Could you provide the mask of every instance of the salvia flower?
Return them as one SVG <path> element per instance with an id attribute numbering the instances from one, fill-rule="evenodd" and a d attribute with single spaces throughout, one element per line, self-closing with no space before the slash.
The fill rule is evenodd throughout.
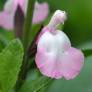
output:
<path id="1" fill-rule="evenodd" d="M 10 30 L 14 29 L 14 19 L 15 13 L 17 9 L 18 5 L 19 5 L 24 13 L 25 17 L 26 15 L 28 3 L 28 0 L 7 0 L 7 2 L 5 4 L 3 11 L 0 12 L 0 26 L 6 29 Z M 35 5 L 33 16 L 33 22 L 32 20 L 33 24 L 37 24 L 44 21 L 47 17 L 49 12 L 49 8 L 47 3 L 46 2 L 39 4 L 41 3 L 36 2 Z"/>
<path id="2" fill-rule="evenodd" d="M 57 10 L 53 16 L 49 24 L 44 28 L 43 29 L 41 33 L 38 38 L 37 45 L 37 51 L 35 60 L 37 65 L 37 66 L 42 74 L 49 77 L 53 78 L 58 79 L 63 77 L 68 80 L 71 79 L 75 78 L 80 72 L 81 68 L 82 69 L 84 61 L 84 56 L 82 52 L 80 52 L 82 51 L 71 46 L 71 43 L 69 39 L 65 33 L 60 30 L 57 29 L 57 27 L 60 23 L 64 24 L 64 22 L 66 19 L 66 15 L 65 11 Z"/>

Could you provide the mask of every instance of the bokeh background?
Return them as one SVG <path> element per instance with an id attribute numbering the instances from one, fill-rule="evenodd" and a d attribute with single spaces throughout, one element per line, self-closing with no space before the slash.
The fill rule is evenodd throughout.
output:
<path id="1" fill-rule="evenodd" d="M 51 15 L 54 11 L 58 9 L 65 10 L 67 13 L 68 18 L 64 26 L 64 27 L 63 31 L 68 35 L 71 40 L 73 46 L 83 49 L 87 49 L 91 48 L 92 50 L 92 0 L 38 0 L 41 2 L 45 1 L 48 2 L 48 3 L 50 7 L 50 14 L 48 15 Z M 68 80 L 68 81 L 64 79 L 56 80 L 52 83 L 50 87 L 49 87 L 47 92 L 92 92 L 92 56 L 85 58 L 85 61 L 84 66 L 79 76 L 72 80 Z M 11 33 L 9 32 L 7 32 L 2 29 L 0 29 L 0 35 L 3 34 L 4 34 L 4 35 L 8 40 L 12 38 Z M 6 0 L 0 0 L 0 9 L 2 10 L 3 5 L 5 1 Z"/>

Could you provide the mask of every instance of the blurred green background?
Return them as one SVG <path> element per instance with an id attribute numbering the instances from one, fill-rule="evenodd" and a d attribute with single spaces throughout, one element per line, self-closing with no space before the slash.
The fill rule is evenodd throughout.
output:
<path id="1" fill-rule="evenodd" d="M 92 0 L 39 0 L 43 2 L 43 1 L 47 1 L 49 3 L 50 9 L 50 13 L 52 13 L 57 9 L 65 10 L 67 12 L 68 18 L 64 26 L 64 27 L 63 31 L 64 30 L 71 40 L 73 46 L 80 48 L 84 48 L 89 49 L 87 48 L 92 48 Z M 92 92 L 92 56 L 89 57 L 85 59 L 84 67 L 79 76 L 73 80 L 71 80 L 67 81 L 63 79 L 57 80 L 56 79 L 49 88 L 47 92 Z M 0 0 L 0 9 L 2 9 L 3 4 L 5 0 Z M 11 38 L 10 35 L 9 38 Z M 8 34 L 9 36 L 9 33 Z"/>

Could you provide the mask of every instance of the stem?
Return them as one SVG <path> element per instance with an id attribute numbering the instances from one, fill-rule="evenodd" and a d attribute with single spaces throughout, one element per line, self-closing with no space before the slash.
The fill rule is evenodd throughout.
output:
<path id="1" fill-rule="evenodd" d="M 28 4 L 27 15 L 24 25 L 23 36 L 23 40 L 24 48 L 25 52 L 27 50 L 30 43 L 29 38 L 30 40 L 30 32 L 32 28 L 32 21 L 33 15 L 33 11 L 35 0 L 29 0 Z"/>
<path id="2" fill-rule="evenodd" d="M 30 45 L 29 44 L 28 52 L 29 58 L 31 56 L 33 52 L 36 52 L 36 42 L 40 33 L 44 26 L 42 24 L 38 32 L 36 33 L 34 38 Z"/>
<path id="3" fill-rule="evenodd" d="M 26 78 L 27 74 L 26 72 L 28 64 L 29 64 L 28 53 L 27 55 L 27 50 L 29 46 L 30 42 L 29 37 L 30 39 L 30 31 L 33 31 L 31 30 L 32 28 L 32 24 L 33 12 L 35 1 L 36 0 L 28 0 L 28 5 L 27 14 L 25 20 L 23 32 L 23 39 L 24 51 L 25 55 L 24 53 L 24 57 L 21 69 L 17 83 L 16 82 L 15 92 L 18 92 L 20 88 L 23 84 Z"/>

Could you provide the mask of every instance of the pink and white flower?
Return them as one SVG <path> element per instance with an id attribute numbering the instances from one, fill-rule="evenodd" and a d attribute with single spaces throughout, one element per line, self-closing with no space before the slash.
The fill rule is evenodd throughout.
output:
<path id="1" fill-rule="evenodd" d="M 80 72 L 81 68 L 82 69 L 84 61 L 84 56 L 82 52 L 80 52 L 82 51 L 71 46 L 71 43 L 69 39 L 65 33 L 60 30 L 57 29 L 57 26 L 61 23 L 63 24 L 66 19 L 66 13 L 64 11 L 58 10 L 57 10 L 53 16 L 49 24 L 44 28 L 43 29 L 41 33 L 38 38 L 37 44 L 37 48 L 36 59 L 35 57 L 36 64 L 42 74 L 49 77 L 53 78 L 58 79 L 63 77 L 68 80 L 71 79 L 75 78 Z"/>
<path id="2" fill-rule="evenodd" d="M 19 5 L 23 11 L 26 17 L 26 13 L 28 4 L 28 0 L 7 0 L 7 2 L 5 4 L 3 11 L 0 12 L 0 26 L 6 29 L 10 30 L 14 29 L 14 18 L 16 10 L 18 6 Z M 36 2 L 35 5 L 33 16 L 33 24 L 37 24 L 43 22 L 47 17 L 49 12 L 49 8 L 47 3 L 46 2 L 39 4 L 41 3 Z"/>

